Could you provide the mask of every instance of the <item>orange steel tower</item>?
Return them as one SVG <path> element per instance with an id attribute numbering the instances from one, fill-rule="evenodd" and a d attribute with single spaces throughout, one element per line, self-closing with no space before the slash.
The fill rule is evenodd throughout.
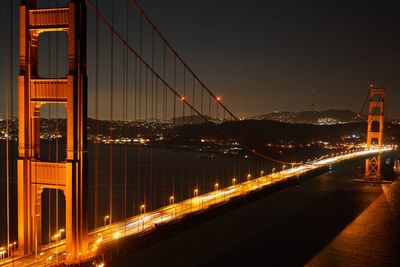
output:
<path id="1" fill-rule="evenodd" d="M 370 89 L 369 104 L 368 122 L 367 135 L 367 150 L 371 149 L 372 144 L 373 145 L 377 146 L 380 151 L 382 147 L 383 130 L 384 124 L 384 88 L 375 88 L 371 85 Z M 381 178 L 381 154 L 379 153 L 378 155 L 373 157 L 366 160 L 366 166 L 365 173 L 366 177 L 370 177 Z"/>
<path id="2" fill-rule="evenodd" d="M 18 243 L 21 254 L 27 254 L 40 251 L 41 237 L 41 195 L 44 188 L 58 189 L 63 191 L 66 203 L 66 244 L 67 260 L 73 262 L 78 260 L 81 254 L 86 253 L 87 249 L 87 163 L 87 86 L 86 63 L 86 6 L 84 0 L 71 0 L 68 6 L 60 8 L 37 9 L 36 0 L 22 0 L 20 8 L 20 72 L 18 80 L 19 139 L 18 160 Z M 67 112 L 67 149 L 65 162 L 45 162 L 40 157 L 40 109 L 43 104 L 64 104 Z M 66 78 L 42 79 L 38 74 L 38 40 L 41 33 L 57 31 L 68 32 L 68 59 L 69 71 Z"/>

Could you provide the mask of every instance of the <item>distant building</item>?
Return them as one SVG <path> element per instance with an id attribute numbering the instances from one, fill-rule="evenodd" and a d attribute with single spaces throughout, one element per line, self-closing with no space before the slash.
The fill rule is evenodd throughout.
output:
<path id="1" fill-rule="evenodd" d="M 317 123 L 319 125 L 329 125 L 341 123 L 339 121 L 333 118 L 325 117 L 327 118 L 318 118 Z"/>

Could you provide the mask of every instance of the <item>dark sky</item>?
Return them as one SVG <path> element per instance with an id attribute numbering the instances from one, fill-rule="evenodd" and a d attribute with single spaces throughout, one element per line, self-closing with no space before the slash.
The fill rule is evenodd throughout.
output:
<path id="1" fill-rule="evenodd" d="M 315 106 L 317 110 L 332 108 L 360 110 L 369 89 L 368 85 L 371 81 L 377 86 L 384 85 L 387 91 L 387 109 L 389 117 L 400 117 L 400 74 L 400 4 L 396 1 L 381 1 L 359 0 L 351 1 L 337 0 L 333 1 L 323 0 L 249 0 L 245 1 L 209 0 L 198 1 L 178 0 L 141 0 L 139 3 L 174 46 L 199 75 L 216 92 L 223 95 L 225 103 L 238 114 L 245 116 L 270 112 L 274 110 L 306 110 L 311 108 L 312 90 L 315 90 Z"/>
<path id="2" fill-rule="evenodd" d="M 224 103 L 238 116 L 249 116 L 268 113 L 275 110 L 295 111 L 311 109 L 312 91 L 315 90 L 315 110 L 322 110 L 331 108 L 348 109 L 359 112 L 369 89 L 369 83 L 373 82 L 377 86 L 385 85 L 387 97 L 385 98 L 389 117 L 400 118 L 400 74 L 400 5 L 394 1 L 382 1 L 358 0 L 351 1 L 305 0 L 249 0 L 245 1 L 209 0 L 198 1 L 180 0 L 137 0 L 143 9 L 186 62 L 215 94 L 223 96 Z M 0 60 L 4 60 L 4 26 L 2 22 L 0 47 L 1 51 Z M 90 42 L 94 39 L 93 30 L 89 35 L 89 66 L 94 54 Z M 106 14 L 109 10 L 109 0 L 103 1 L 101 10 Z M 18 49 L 17 29 L 15 29 L 14 51 L 17 56 Z M 103 65 L 108 66 L 109 54 L 101 54 Z M 4 88 L 4 69 L 0 68 L 2 80 L 1 87 Z M 18 1 L 14 1 L 14 16 L 16 19 Z M 99 88 L 105 92 L 100 97 L 106 98 L 108 88 Z M 125 19 L 118 15 L 116 19 L 117 25 Z M 105 33 L 99 39 L 109 40 L 109 36 Z M 3 22 L 6 11 L 2 8 L 1 13 Z M 116 3 L 124 4 L 126 0 L 116 0 Z M 105 43 L 103 48 L 108 50 L 109 44 Z M 93 76 L 93 70 L 88 71 L 89 76 Z M 109 83 L 105 77 L 102 85 Z M 14 74 L 19 71 L 16 63 Z M 138 21 L 131 20 L 132 26 Z M 89 22 L 89 28 L 94 25 Z"/>

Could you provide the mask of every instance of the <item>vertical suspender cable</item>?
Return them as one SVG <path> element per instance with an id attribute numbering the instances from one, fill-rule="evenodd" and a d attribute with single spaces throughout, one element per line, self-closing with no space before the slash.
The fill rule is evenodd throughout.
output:
<path id="1" fill-rule="evenodd" d="M 109 221 L 110 225 L 113 221 L 113 100 L 114 78 L 114 35 L 115 34 L 111 33 L 111 62 L 110 95 L 110 164 L 109 162 L 110 168 L 110 174 L 109 172 L 110 177 L 109 182 L 110 180 L 109 189 L 110 190 L 109 197 L 109 209 L 110 207 L 109 214 L 110 218 Z M 112 1 L 112 9 L 111 7 L 112 16 L 111 14 L 112 20 L 112 25 L 114 28 L 114 7 L 115 3 L 114 0 L 110 0 Z"/>
<path id="2" fill-rule="evenodd" d="M 140 144 L 137 149 L 138 156 L 137 157 L 138 162 L 137 169 L 137 175 L 138 183 L 137 181 L 138 193 L 138 201 L 139 205 L 143 205 L 139 203 L 142 201 L 141 196 L 141 187 L 140 189 L 141 183 L 140 179 L 141 173 L 141 149 Z M 139 108 L 139 112 L 138 116 L 139 120 L 139 125 L 142 125 L 141 118 L 141 113 L 142 105 L 141 107 L 142 95 L 142 64 L 143 63 L 139 62 L 139 94 L 138 98 L 139 102 L 138 104 Z M 143 24 L 143 19 L 141 15 L 140 18 L 140 26 L 139 35 L 140 57 L 142 57 L 142 52 Z M 140 214 L 140 209 L 139 212 Z"/>
<path id="3" fill-rule="evenodd" d="M 163 189 L 164 187 L 163 194 L 163 206 L 165 205 L 166 191 L 165 189 L 167 188 L 166 185 L 167 184 L 166 179 L 166 156 L 165 145 L 165 141 L 163 141 L 163 158 L 162 156 L 163 162 Z M 163 101 L 162 107 L 163 109 L 162 113 L 163 119 L 163 123 L 166 123 L 167 113 L 166 101 L 167 95 L 167 88 L 165 84 L 166 83 L 163 83 L 163 97 L 162 101 Z M 167 44 L 163 43 L 163 79 L 165 82 L 166 76 L 166 45 Z"/>
<path id="4" fill-rule="evenodd" d="M 52 213 L 51 204 L 52 190 L 48 188 L 48 233 L 49 243 L 51 240 L 51 232 L 52 234 L 51 227 L 51 217 Z M 51 37 L 49 37 L 48 44 L 48 77 L 51 77 Z M 51 138 L 48 138 L 48 160 L 51 161 Z M 51 105 L 48 105 L 48 123 L 50 123 L 51 119 Z M 48 1 L 48 5 L 50 8 L 50 0 Z"/>
<path id="5" fill-rule="evenodd" d="M 155 81 L 155 117 L 157 123 L 158 121 L 158 79 L 156 76 Z"/>
<path id="6" fill-rule="evenodd" d="M 145 71 L 145 117 L 144 121 L 147 122 L 148 116 L 148 68 L 146 68 Z"/>
<path id="7" fill-rule="evenodd" d="M 158 206 L 154 198 L 154 194 L 153 193 L 154 189 L 153 184 L 153 140 L 150 140 L 150 203 L 151 207 L 156 207 Z M 152 73 L 151 90 L 151 120 L 154 120 L 154 73 Z M 154 30 L 153 28 L 152 35 L 152 68 L 154 71 L 155 63 L 155 37 Z M 152 136 L 154 136 L 153 131 L 151 135 Z M 154 130 L 155 129 L 151 130 L 154 131 Z"/>
<path id="8" fill-rule="evenodd" d="M 185 122 L 185 108 L 186 90 L 186 70 L 185 66 L 183 66 L 184 70 L 183 71 L 183 89 L 182 108 L 182 126 Z M 184 199 L 184 194 L 183 196 L 184 190 L 184 166 L 182 161 L 181 160 L 180 169 L 180 175 L 181 193 L 181 198 Z M 179 154 L 178 157 L 176 158 L 179 158 Z"/>
<path id="9" fill-rule="evenodd" d="M 13 53 L 14 42 L 13 27 L 13 7 L 12 5 L 13 1 L 11 0 L 10 3 L 10 33 L 11 31 L 10 40 L 10 102 L 10 106 L 11 124 L 13 128 L 15 127 L 13 117 L 14 119 L 14 95 L 13 90 L 14 92 L 13 73 L 14 60 Z M 12 174 L 16 173 L 14 171 L 14 160 L 11 160 L 10 162 L 11 170 L 10 174 L 11 172 L 10 178 L 11 180 L 11 177 L 16 177 Z M 12 138 L 10 155 L 11 153 L 11 159 L 14 159 L 14 143 Z M 10 193 L 10 197 L 11 199 L 11 195 Z"/>
<path id="10" fill-rule="evenodd" d="M 56 230 L 58 234 L 59 232 L 59 192 L 58 185 L 57 183 L 56 196 Z M 59 36 L 57 33 L 56 38 L 56 74 L 58 78 L 59 76 Z M 59 106 L 57 103 L 56 108 L 56 128 L 57 136 L 59 136 Z M 56 162 L 59 162 L 59 138 L 56 138 Z M 59 6 L 59 0 L 55 3 Z M 58 263 L 58 252 L 56 257 Z"/>
<path id="11" fill-rule="evenodd" d="M 193 75 L 192 93 L 192 105 L 194 108 L 195 104 L 195 79 Z M 192 108 L 191 110 L 191 117 L 195 116 L 194 115 L 194 112 Z"/>
<path id="12" fill-rule="evenodd" d="M 172 178 L 173 176 L 172 183 L 173 183 L 172 187 L 175 188 L 175 181 L 177 178 L 177 161 L 176 152 L 172 152 L 173 154 L 174 163 L 172 167 L 173 169 Z M 176 91 L 176 87 L 177 82 L 176 80 L 177 76 L 176 67 L 176 55 L 174 58 L 174 62 L 173 81 L 173 86 Z M 173 108 L 173 126 L 175 129 L 175 131 L 177 127 L 176 114 L 176 100 L 173 98 L 174 103 Z M 181 198 L 183 197 L 182 194 L 182 189 L 181 192 Z"/>
<path id="13" fill-rule="evenodd" d="M 166 92 L 167 89 L 165 84 L 163 82 L 163 113 L 163 122 L 166 122 L 166 108 L 165 104 Z M 163 79 L 165 82 L 166 76 L 166 44 L 164 42 L 164 50 L 163 57 L 164 55 L 163 62 Z"/>
<path id="14" fill-rule="evenodd" d="M 135 66 L 134 77 L 135 75 L 134 82 L 134 119 L 137 124 L 138 118 L 137 113 L 138 115 L 137 109 L 138 105 L 137 104 L 137 90 L 138 92 L 137 84 L 138 80 L 137 79 L 138 59 L 136 57 L 135 60 Z"/>
<path id="15" fill-rule="evenodd" d="M 185 122 L 185 107 L 186 91 L 186 67 L 184 67 L 184 75 L 183 79 L 184 83 L 183 90 L 183 97 L 182 106 L 183 118 L 183 122 Z"/>
<path id="16" fill-rule="evenodd" d="M 174 75 L 173 86 L 176 91 L 176 55 L 174 58 Z M 174 115 L 173 113 L 173 121 L 175 128 L 176 126 L 176 102 L 174 99 L 173 111 Z"/>
<path id="17" fill-rule="evenodd" d="M 154 120 L 154 74 L 152 71 L 152 82 L 151 86 L 152 90 L 151 96 L 152 94 L 151 107 L 151 119 Z M 155 67 L 155 38 L 154 27 L 152 30 L 152 68 L 154 71 Z"/>
<path id="18" fill-rule="evenodd" d="M 96 30 L 95 45 L 96 49 L 95 62 L 96 67 L 95 72 L 95 129 L 96 133 L 95 146 L 95 155 L 94 178 L 95 182 L 94 191 L 94 228 L 97 228 L 98 220 L 98 189 L 99 167 L 98 163 L 99 159 L 99 142 L 98 138 L 99 134 L 99 107 L 98 103 L 99 99 L 99 46 L 99 20 L 96 16 L 96 25 L 95 23 Z M 96 8 L 99 9 L 99 1 L 96 1 Z"/>
<path id="19" fill-rule="evenodd" d="M 201 108 L 200 112 L 203 117 L 204 115 L 203 107 L 204 105 L 204 87 L 201 87 Z M 204 122 L 203 120 L 202 122 Z"/>
<path id="20" fill-rule="evenodd" d="M 13 76 L 14 70 L 13 72 L 14 60 L 13 48 L 14 46 L 13 24 L 14 14 L 13 7 L 12 5 L 13 1 L 10 1 L 10 30 L 11 34 L 10 39 L 10 89 L 10 109 L 11 121 L 12 129 L 15 129 L 14 118 L 14 85 L 13 80 L 14 74 Z M 15 181 L 14 168 L 14 160 L 11 160 L 10 163 L 11 168 L 10 175 L 10 181 L 11 179 Z M 11 159 L 14 159 L 14 142 L 12 138 L 11 140 L 11 149 L 10 153 L 11 155 Z M 11 194 L 10 193 L 10 198 L 12 198 Z M 12 132 L 11 130 L 11 134 L 12 136 Z"/>
<path id="21" fill-rule="evenodd" d="M 124 61 L 125 65 L 124 72 L 124 83 L 123 104 L 124 102 L 123 109 L 124 120 L 125 134 L 125 139 L 128 135 L 127 123 L 128 119 L 127 117 L 128 109 L 127 104 L 128 95 L 127 97 L 128 88 L 128 84 L 129 62 L 129 58 L 128 54 L 127 47 L 125 47 L 124 52 Z M 128 171 L 127 168 L 128 163 L 127 161 L 128 151 L 128 147 L 127 142 L 125 142 L 124 147 L 124 188 L 123 217 L 124 219 L 127 218 L 127 182 Z M 128 4 L 128 0 L 126 0 L 126 36 L 128 44 L 129 42 L 129 19 L 128 12 L 129 8 Z"/>
<path id="22" fill-rule="evenodd" d="M 139 72 L 139 122 L 141 119 L 141 112 L 142 106 L 141 108 L 142 92 L 142 64 L 140 61 Z M 143 18 L 144 17 L 140 16 L 140 26 L 139 35 L 140 33 L 139 40 L 140 45 L 139 50 L 140 48 L 139 54 L 141 58 L 143 56 L 142 52 L 143 46 L 142 42 L 143 40 Z"/>
<path id="23" fill-rule="evenodd" d="M 137 122 L 137 111 L 136 107 L 137 101 L 137 71 L 138 67 L 137 65 L 138 61 L 136 57 L 135 59 L 135 63 L 134 80 L 134 120 L 136 124 Z M 136 214 L 136 204 L 140 203 L 139 202 L 135 203 L 135 189 L 137 189 L 137 186 L 136 184 L 136 188 L 134 185 L 133 188 L 133 198 L 132 196 L 133 202 L 133 215 Z M 134 180 L 135 176 L 133 174 L 133 179 L 132 183 L 135 185 Z"/>
<path id="24" fill-rule="evenodd" d="M 7 255 L 10 255 L 10 197 L 10 182 L 9 163 L 10 165 L 9 156 L 9 132 L 10 134 L 9 127 L 9 84 L 8 61 L 8 57 L 12 52 L 12 47 L 8 47 L 8 44 L 6 44 L 5 61 L 4 67 L 5 73 L 5 98 L 6 120 L 6 203 L 7 225 Z M 6 36 L 5 40 L 7 40 L 7 35 L 12 35 L 12 28 L 11 30 L 12 24 L 7 24 Z M 10 8 L 12 8 L 12 3 L 10 0 Z M 12 68 L 12 64 L 10 67 Z"/>
<path id="25" fill-rule="evenodd" d="M 144 123 L 147 124 L 148 116 L 148 81 L 148 67 L 146 67 L 145 74 L 145 116 Z M 143 183 L 144 187 L 144 202 L 146 202 L 147 198 L 147 186 L 146 188 L 147 183 L 145 182 Z M 150 202 L 149 205 L 150 207 Z M 145 153 L 144 155 L 146 155 Z"/>

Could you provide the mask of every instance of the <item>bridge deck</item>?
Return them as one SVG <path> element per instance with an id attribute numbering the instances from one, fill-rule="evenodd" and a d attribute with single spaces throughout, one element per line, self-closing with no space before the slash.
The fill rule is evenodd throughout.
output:
<path id="1" fill-rule="evenodd" d="M 154 211 L 149 212 L 93 230 L 89 235 L 89 244 L 90 250 L 86 255 L 82 255 L 82 261 L 96 255 L 96 251 L 110 244 L 116 240 L 126 237 L 141 234 L 154 228 L 156 224 L 171 221 L 179 218 L 183 218 L 189 214 L 207 209 L 211 206 L 217 204 L 221 204 L 239 196 L 245 195 L 252 191 L 283 182 L 289 178 L 304 174 L 320 168 L 326 167 L 343 161 L 378 153 L 380 152 L 376 149 L 367 151 L 360 151 L 324 158 L 299 166 L 264 176 L 225 188 L 191 198 L 178 203 L 172 204 Z M 15 258 L 13 262 L 26 266 L 46 266 L 53 265 L 64 260 L 66 254 L 64 240 L 44 248 L 41 253 L 24 257 Z M 12 259 L 0 264 L 6 266 L 12 266 Z M 381 152 L 386 152 L 392 150 L 392 148 L 384 148 Z"/>

